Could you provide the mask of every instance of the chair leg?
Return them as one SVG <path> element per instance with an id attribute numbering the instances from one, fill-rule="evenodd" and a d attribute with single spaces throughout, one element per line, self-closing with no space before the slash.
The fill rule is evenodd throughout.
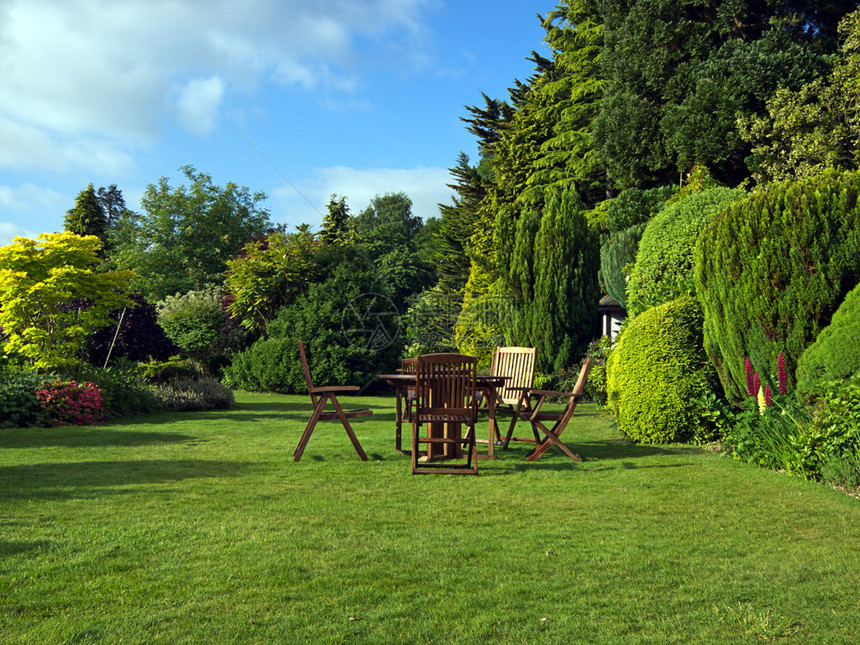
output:
<path id="1" fill-rule="evenodd" d="M 548 430 L 539 422 L 534 422 L 543 431 L 547 438 L 540 442 L 532 452 L 527 456 L 527 461 L 532 462 L 536 461 L 548 450 L 551 445 L 556 445 L 568 456 L 573 460 L 577 462 L 582 462 L 583 460 L 578 454 L 574 453 L 561 441 L 556 432 L 555 425 L 552 430 Z"/>
<path id="2" fill-rule="evenodd" d="M 343 411 L 335 395 L 330 396 L 333 405 L 355 449 L 362 460 L 363 461 L 367 461 L 368 459 L 351 427 L 348 420 Z"/>
<path id="3" fill-rule="evenodd" d="M 412 444 L 411 457 L 412 473 L 416 474 L 418 466 L 418 434 L 420 427 L 417 423 L 414 416 L 412 421 L 411 446 Z"/>
<path id="4" fill-rule="evenodd" d="M 294 461 L 299 462 L 312 433 L 323 411 L 328 396 L 324 393 L 318 400 L 311 417 L 302 435 L 294 453 Z"/>

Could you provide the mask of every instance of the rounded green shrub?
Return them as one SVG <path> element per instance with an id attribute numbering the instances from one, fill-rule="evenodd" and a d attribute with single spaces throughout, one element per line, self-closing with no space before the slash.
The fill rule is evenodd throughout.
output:
<path id="1" fill-rule="evenodd" d="M 634 316 L 650 307 L 673 299 L 683 294 L 693 295 L 694 251 L 697 238 L 706 224 L 731 202 L 747 194 L 743 190 L 718 187 L 695 193 L 668 205 L 650 221 L 642 234 L 628 286 L 627 301 L 628 312 Z"/>
<path id="2" fill-rule="evenodd" d="M 630 439 L 644 443 L 660 443 L 684 440 L 707 433 L 706 422 L 695 400 L 718 390 L 717 374 L 706 358 L 702 344 L 702 311 L 697 301 L 688 295 L 649 309 L 630 321 L 623 331 L 608 358 L 606 367 L 608 406 L 616 417 L 619 429 Z"/>
<path id="3" fill-rule="evenodd" d="M 695 287 L 705 313 L 704 338 L 706 352 L 716 367 L 727 395 L 736 400 L 743 398 L 746 387 L 744 361 L 748 355 L 755 370 L 770 378 L 780 350 L 785 356 L 789 391 L 794 390 L 797 361 L 806 348 L 813 342 L 848 293 L 860 282 L 860 173 L 828 171 L 810 179 L 768 185 L 746 199 L 733 202 L 704 229 L 695 248 Z"/>
<path id="4" fill-rule="evenodd" d="M 841 380 L 847 380 L 854 375 L 860 373 L 860 285 L 850 292 L 834 314 L 831 323 L 821 331 L 817 338 L 803 353 L 798 361 L 796 373 L 798 395 L 805 397 L 812 395 L 826 382 Z"/>

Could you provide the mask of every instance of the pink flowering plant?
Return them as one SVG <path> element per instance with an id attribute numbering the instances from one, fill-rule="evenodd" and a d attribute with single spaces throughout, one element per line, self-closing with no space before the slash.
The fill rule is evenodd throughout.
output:
<path id="1" fill-rule="evenodd" d="M 47 424 L 52 426 L 71 425 L 80 425 L 98 423 L 103 420 L 103 402 L 100 389 L 91 382 L 79 383 L 73 380 L 69 381 L 57 380 L 43 383 L 37 391 L 37 397 L 40 402 Z"/>

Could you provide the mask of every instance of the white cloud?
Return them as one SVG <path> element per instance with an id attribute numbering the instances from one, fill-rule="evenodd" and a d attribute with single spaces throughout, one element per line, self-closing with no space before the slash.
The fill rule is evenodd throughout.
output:
<path id="1" fill-rule="evenodd" d="M 17 237 L 35 238 L 37 235 L 12 223 L 4 222 L 0 222 L 0 246 L 5 246 L 12 243 L 13 239 Z"/>
<path id="2" fill-rule="evenodd" d="M 205 136 L 211 133 L 216 126 L 219 110 L 225 91 L 225 85 L 221 79 L 213 76 L 207 79 L 193 79 L 180 91 L 178 100 L 179 120 L 187 130 L 199 136 Z"/>
<path id="3" fill-rule="evenodd" d="M 250 91 L 265 81 L 308 88 L 322 86 L 337 93 L 353 89 L 357 39 L 368 38 L 407 43 L 409 35 L 417 32 L 419 10 L 430 0 L 247 0 L 240 2 L 141 0 L 105 3 L 88 0 L 4 0 L 0 10 L 0 141 L 27 139 L 31 145 L 13 145 L 0 151 L 0 164 L 55 169 L 59 163 L 82 164 L 85 170 L 104 162 L 103 157 L 59 152 L 57 148 L 100 148 L 105 155 L 126 154 L 156 141 L 164 124 L 165 110 L 192 132 L 203 136 L 215 127 L 218 110 L 228 91 Z"/>
<path id="4" fill-rule="evenodd" d="M 413 202 L 412 213 L 426 220 L 439 215 L 438 203 L 449 204 L 453 191 L 445 184 L 451 182 L 450 170 L 443 168 L 393 169 L 354 169 L 343 166 L 317 170 L 312 179 L 300 183 L 298 187 L 302 194 L 298 194 L 295 187 L 287 185 L 272 190 L 275 207 L 272 214 L 274 219 L 293 225 L 308 223 L 318 230 L 325 212 L 325 207 L 331 196 L 345 197 L 352 213 L 357 214 L 366 208 L 375 196 L 391 193 L 405 193 Z M 313 203 L 313 207 L 309 205 L 306 199 Z"/>

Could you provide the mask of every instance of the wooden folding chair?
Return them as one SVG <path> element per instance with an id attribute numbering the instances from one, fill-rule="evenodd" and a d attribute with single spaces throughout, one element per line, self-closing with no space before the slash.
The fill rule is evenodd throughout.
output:
<path id="1" fill-rule="evenodd" d="M 348 419 L 373 415 L 371 409 L 365 409 L 344 411 L 337 398 L 337 394 L 344 393 L 356 393 L 360 391 L 359 386 L 333 386 L 317 387 L 313 384 L 303 342 L 299 340 L 298 345 L 304 374 L 309 394 L 313 403 L 314 410 L 294 453 L 294 462 L 299 461 L 318 421 L 339 419 L 358 454 L 364 462 L 368 459 L 353 431 Z M 330 400 L 334 408 L 334 412 L 323 410 Z"/>
<path id="2" fill-rule="evenodd" d="M 477 358 L 463 355 L 443 353 L 419 356 L 416 362 L 416 398 L 412 418 L 412 473 L 478 474 L 477 450 L 475 440 L 475 425 L 477 417 L 476 383 Z M 427 460 L 419 459 L 419 444 L 426 444 L 428 448 Z M 458 459 L 462 460 L 463 447 L 466 453 L 466 463 L 455 463 Z M 427 432 L 421 436 L 420 429 L 423 424 Z M 466 434 L 462 434 L 462 425 L 467 427 Z"/>
<path id="3" fill-rule="evenodd" d="M 493 352 L 490 375 L 507 377 L 503 384 L 496 387 L 496 417 L 500 414 L 512 416 L 509 435 L 518 419 L 517 411 L 525 390 L 532 388 L 535 368 L 535 348 L 521 347 L 499 347 Z M 501 441 L 502 439 L 496 426 L 496 440 Z M 526 397 L 524 403 L 527 404 L 531 400 Z M 516 437 L 512 440 L 521 440 Z"/>
<path id="4" fill-rule="evenodd" d="M 517 417 L 531 423 L 536 448 L 527 456 L 527 461 L 536 461 L 553 445 L 557 446 L 568 456 L 575 461 L 582 461 L 581 457 L 570 450 L 559 438 L 561 434 L 569 422 L 584 390 L 593 360 L 592 357 L 586 357 L 577 380 L 572 392 L 566 393 L 546 390 L 530 389 L 525 390 L 517 410 Z M 567 403 L 563 411 L 556 413 L 552 413 L 542 410 L 547 397 L 567 397 Z M 505 449 L 510 441 L 514 427 L 512 423 L 502 448 Z M 551 428 L 547 428 L 543 422 L 554 422 Z M 533 406 L 529 405 L 532 398 L 537 401 Z M 539 430 L 545 435 L 542 439 L 538 431 Z"/>

